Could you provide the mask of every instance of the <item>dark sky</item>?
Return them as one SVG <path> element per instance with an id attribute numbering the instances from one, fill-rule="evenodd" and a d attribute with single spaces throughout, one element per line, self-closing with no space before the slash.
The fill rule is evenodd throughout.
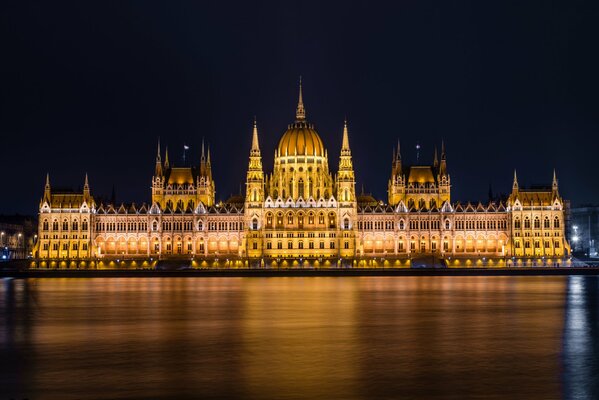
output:
<path id="1" fill-rule="evenodd" d="M 576 204 L 597 202 L 599 191 L 597 146 L 599 127 L 599 1 L 419 1 L 384 2 L 234 1 L 94 2 L 3 2 L 0 6 L 0 120 L 2 188 L 0 198 L 0 213 L 36 213 L 47 171 L 54 185 L 79 187 L 88 171 L 93 194 L 109 196 L 114 183 L 119 201 L 149 201 L 157 138 L 169 146 L 172 161 L 180 163 L 183 143 L 189 144 L 192 161 L 197 162 L 203 136 L 211 146 L 218 198 L 226 199 L 245 179 L 253 116 L 257 116 L 265 165 L 271 171 L 275 145 L 294 118 L 299 74 L 303 76 L 306 111 L 326 145 L 332 170 L 337 169 L 343 119 L 347 115 L 358 185 L 385 200 L 392 147 L 401 138 L 404 161 L 415 161 L 415 143 L 421 143 L 421 160 L 431 161 L 434 145 L 445 139 L 454 200 L 485 200 L 491 183 L 495 192 L 510 191 L 514 167 L 523 185 L 550 183 L 553 168 L 557 169 L 562 194 Z"/>

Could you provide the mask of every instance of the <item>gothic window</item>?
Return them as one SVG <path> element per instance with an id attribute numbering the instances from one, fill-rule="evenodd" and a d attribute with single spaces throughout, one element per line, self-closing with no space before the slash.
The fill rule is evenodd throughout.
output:
<path id="1" fill-rule="evenodd" d="M 293 249 L 293 242 L 289 241 L 288 244 L 288 249 Z"/>
<path id="2" fill-rule="evenodd" d="M 534 228 L 536 229 L 540 229 L 540 221 L 538 217 L 535 217 L 534 222 Z"/>
<path id="3" fill-rule="evenodd" d="M 304 221 L 304 216 L 300 214 L 298 217 L 298 225 L 301 229 L 303 227 Z"/>
<path id="4" fill-rule="evenodd" d="M 314 214 L 312 213 L 310 213 L 308 217 L 308 223 L 311 225 L 315 224 L 314 223 Z"/>
<path id="5" fill-rule="evenodd" d="M 349 218 L 345 218 L 343 224 L 343 228 L 345 229 L 349 229 L 350 227 L 350 223 Z"/>
<path id="6" fill-rule="evenodd" d="M 62 230 L 64 231 L 68 230 L 68 221 L 65 219 L 63 222 L 62 226 Z"/>
<path id="7" fill-rule="evenodd" d="M 559 217 L 556 216 L 554 219 L 554 228 L 556 229 L 560 227 L 560 224 Z"/>
<path id="8" fill-rule="evenodd" d="M 445 229 L 448 230 L 450 229 L 450 222 L 448 218 L 446 221 L 445 219 Z"/>
<path id="9" fill-rule="evenodd" d="M 44 231 L 48 231 L 49 227 L 48 219 L 47 221 L 46 218 L 43 222 L 42 229 Z"/>
<path id="10" fill-rule="evenodd" d="M 256 202 L 258 197 L 257 193 L 257 190 L 255 189 L 253 189 L 252 192 L 252 201 Z"/>
<path id="11" fill-rule="evenodd" d="M 273 220 L 272 215 L 271 213 L 268 213 L 266 219 L 266 227 L 268 228 L 272 228 L 272 224 Z"/>
<path id="12" fill-rule="evenodd" d="M 526 229 L 530 229 L 531 225 L 530 220 L 527 216 L 524 221 L 524 228 Z"/>
<path id="13" fill-rule="evenodd" d="M 309 177 L 308 184 L 308 196 L 312 196 L 314 195 L 313 180 L 310 178 Z"/>
<path id="14" fill-rule="evenodd" d="M 329 227 L 331 228 L 335 228 L 336 224 L 335 218 L 335 214 L 334 213 L 330 213 L 329 216 Z"/>
<path id="15" fill-rule="evenodd" d="M 319 224 L 324 224 L 324 215 L 325 214 L 321 213 L 319 215 Z"/>
<path id="16" fill-rule="evenodd" d="M 178 200 L 177 204 L 177 208 L 181 210 L 185 207 L 184 206 L 183 200 Z"/>
<path id="17" fill-rule="evenodd" d="M 293 197 L 293 180 L 290 180 L 289 183 L 289 196 L 292 197 Z"/>
<path id="18" fill-rule="evenodd" d="M 282 227 L 283 223 L 283 215 L 284 214 L 281 213 L 277 214 L 277 228 L 278 228 Z"/>
<path id="19" fill-rule="evenodd" d="M 298 182 L 298 197 L 304 198 L 304 183 L 303 179 L 300 178 Z"/>
<path id="20" fill-rule="evenodd" d="M 402 230 L 406 227 L 405 226 L 404 220 L 400 220 L 398 225 L 399 227 L 398 229 Z"/>
<path id="21" fill-rule="evenodd" d="M 253 218 L 252 221 L 252 228 L 253 230 L 257 230 L 258 228 L 258 220 L 257 218 Z"/>
<path id="22" fill-rule="evenodd" d="M 521 227 L 521 222 L 519 218 L 516 218 L 514 222 L 514 228 L 516 229 L 520 229 Z"/>
<path id="23" fill-rule="evenodd" d="M 166 203 L 166 207 L 170 209 L 174 208 L 173 207 L 173 204 L 171 200 L 168 200 Z"/>
<path id="24" fill-rule="evenodd" d="M 336 242 L 332 241 L 330 243 L 330 249 L 335 249 L 335 243 Z"/>
<path id="25" fill-rule="evenodd" d="M 545 229 L 549 229 L 550 227 L 550 221 L 548 217 L 545 217 L 544 222 L 544 227 Z"/>
<path id="26" fill-rule="evenodd" d="M 419 209 L 424 209 L 426 207 L 426 203 L 424 199 L 420 199 L 418 205 Z"/>
<path id="27" fill-rule="evenodd" d="M 288 215 L 288 225 L 292 225 L 293 223 L 293 216 L 290 212 Z"/>
<path id="28" fill-rule="evenodd" d="M 301 240 L 298 244 L 298 248 L 301 249 L 305 248 L 304 247 L 303 244 L 304 244 Z"/>
<path id="29" fill-rule="evenodd" d="M 188 202 L 188 206 L 192 211 L 195 207 L 195 202 L 192 200 L 191 200 Z"/>
<path id="30" fill-rule="evenodd" d="M 59 225 L 57 220 L 53 220 L 52 227 L 53 230 L 57 230 L 59 229 Z"/>
<path id="31" fill-rule="evenodd" d="M 344 247 L 345 249 L 349 249 L 349 242 L 347 241 L 344 242 Z"/>
<path id="32" fill-rule="evenodd" d="M 87 229 L 88 231 L 88 221 L 84 219 L 82 223 L 82 230 L 86 231 Z"/>
<path id="33" fill-rule="evenodd" d="M 277 242 L 277 249 L 281 250 L 282 248 L 282 242 Z"/>
<path id="34" fill-rule="evenodd" d="M 429 208 L 431 208 L 431 209 L 436 207 L 436 201 L 433 199 L 432 198 L 429 202 Z"/>
<path id="35" fill-rule="evenodd" d="M 76 220 L 72 222 L 72 230 L 77 231 L 78 229 L 78 220 L 77 222 Z"/>
<path id="36" fill-rule="evenodd" d="M 157 221 L 153 221 L 152 224 L 152 229 L 153 231 L 157 231 L 158 229 L 158 223 Z"/>

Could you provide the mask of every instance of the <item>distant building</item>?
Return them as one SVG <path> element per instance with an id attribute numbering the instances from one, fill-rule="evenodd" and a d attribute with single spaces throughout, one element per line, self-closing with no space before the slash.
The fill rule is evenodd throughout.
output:
<path id="1" fill-rule="evenodd" d="M 387 202 L 364 195 L 356 195 L 354 171 L 347 122 L 343 125 L 340 155 L 337 172 L 330 171 L 328 153 L 313 124 L 307 121 L 300 84 L 299 98 L 295 119 L 283 134 L 275 151 L 273 172 L 267 173 L 263 168 L 257 126 L 254 121 L 244 197 L 234 197 L 224 202 L 216 202 L 210 154 L 202 149 L 199 166 L 176 166 L 158 149 L 152 182 L 152 195 L 150 204 L 97 204 L 91 193 L 87 175 L 82 193 L 58 193 L 53 191 L 48 177 L 39 210 L 39 244 L 35 251 L 41 267 L 66 265 L 87 266 L 106 260 L 161 259 L 239 260 L 271 266 L 339 264 L 344 258 L 356 266 L 371 265 L 408 266 L 413 258 L 429 255 L 445 259 L 451 265 L 482 266 L 562 264 L 568 259 L 570 248 L 565 236 L 564 201 L 559 193 L 557 179 L 554 171 L 552 184 L 545 187 L 526 189 L 520 186 L 515 173 L 511 193 L 505 201 L 469 203 L 451 202 L 451 182 L 444 143 L 430 165 L 407 165 L 403 162 L 399 145 L 394 149 Z"/>
<path id="2" fill-rule="evenodd" d="M 599 205 L 588 205 L 569 208 L 569 220 L 568 233 L 573 252 L 579 253 L 584 256 L 595 258 L 599 258 L 598 249 L 599 251 Z"/>
<path id="3" fill-rule="evenodd" d="M 35 218 L 27 216 L 13 215 L 5 216 L 0 214 L 0 261 L 4 261 L 16 259 L 23 259 L 31 257 L 37 236 L 37 231 L 38 227 Z"/>

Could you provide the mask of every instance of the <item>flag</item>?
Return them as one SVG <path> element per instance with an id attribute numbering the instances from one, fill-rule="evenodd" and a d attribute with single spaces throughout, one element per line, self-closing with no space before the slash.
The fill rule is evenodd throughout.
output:
<path id="1" fill-rule="evenodd" d="M 189 148 L 189 146 L 185 145 L 184 146 L 184 150 L 188 150 Z"/>

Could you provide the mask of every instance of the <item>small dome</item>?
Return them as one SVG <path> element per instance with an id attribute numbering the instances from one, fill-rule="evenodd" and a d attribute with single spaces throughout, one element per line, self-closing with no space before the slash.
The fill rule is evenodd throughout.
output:
<path id="1" fill-rule="evenodd" d="M 323 143 L 320 137 L 311 124 L 302 121 L 298 121 L 288 126 L 290 127 L 288 129 L 283 135 L 279 143 L 278 148 L 279 156 L 292 156 L 297 155 L 306 156 L 319 156 L 323 157 L 325 153 Z"/>

